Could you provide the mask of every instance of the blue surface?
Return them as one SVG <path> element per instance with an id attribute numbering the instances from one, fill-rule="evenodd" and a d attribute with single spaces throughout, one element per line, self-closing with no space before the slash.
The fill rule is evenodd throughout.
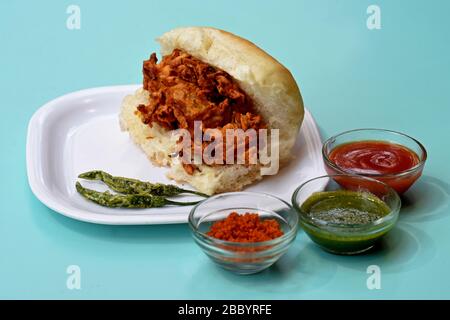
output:
<path id="1" fill-rule="evenodd" d="M 229 1 L 65 1 L 0 1 L 0 86 L 2 95 L 0 122 L 1 157 L 0 212 L 0 298 L 450 298 L 450 172 L 449 131 L 450 111 L 450 38 L 450 1 L 363 1 L 242 1 L 238 6 Z M 429 151 L 429 159 L 422 179 L 408 193 L 398 226 L 385 240 L 382 249 L 367 255 L 351 257 L 334 256 L 321 251 L 301 232 L 288 253 L 273 268 L 254 276 L 235 276 L 214 266 L 192 242 L 187 225 L 119 227 L 93 225 L 68 219 L 48 209 L 35 198 L 28 187 L 25 164 L 26 123 L 39 106 L 60 95 L 84 88 L 141 82 L 141 62 L 159 46 L 152 40 L 165 31 L 182 25 L 208 25 L 225 29 L 251 39 L 291 69 L 301 87 L 305 103 L 312 111 L 326 137 L 344 130 L 362 127 L 383 127 L 405 132 L 422 141 Z M 373 2 L 381 7 L 382 29 L 369 31 L 366 26 L 366 8 Z M 380 265 L 382 273 L 382 290 L 368 290 L 366 268 L 373 264 Z M 81 7 L 81 30 L 68 30 L 66 8 L 73 2 Z M 81 290 L 68 290 L 66 284 L 68 264 L 81 267 Z"/>

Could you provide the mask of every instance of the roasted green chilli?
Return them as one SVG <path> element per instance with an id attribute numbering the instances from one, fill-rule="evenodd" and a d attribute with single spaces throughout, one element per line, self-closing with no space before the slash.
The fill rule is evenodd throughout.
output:
<path id="1" fill-rule="evenodd" d="M 107 186 L 118 193 L 129 194 L 147 194 L 157 196 L 170 197 L 185 193 L 193 194 L 204 197 L 209 197 L 206 194 L 192 190 L 182 189 L 175 185 L 146 182 L 135 179 L 120 177 L 116 177 L 103 171 L 97 170 L 80 174 L 78 178 L 89 180 L 96 180 L 104 182 Z"/>
<path id="2" fill-rule="evenodd" d="M 94 180 L 101 181 L 118 194 L 111 193 L 111 191 L 101 192 L 83 187 L 78 181 L 76 184 L 76 189 L 78 193 L 87 199 L 102 206 L 113 208 L 156 208 L 168 205 L 185 206 L 194 205 L 201 201 L 185 202 L 181 202 L 167 199 L 167 197 L 171 197 L 186 193 L 192 194 L 204 197 L 208 197 L 208 195 L 195 191 L 180 188 L 174 185 L 168 185 L 157 183 L 144 182 L 139 180 L 122 177 L 115 177 L 103 171 L 97 170 L 80 174 L 78 178 L 89 180 Z"/>

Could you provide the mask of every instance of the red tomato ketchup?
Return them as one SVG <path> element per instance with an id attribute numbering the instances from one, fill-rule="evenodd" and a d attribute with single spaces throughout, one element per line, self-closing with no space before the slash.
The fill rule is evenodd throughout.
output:
<path id="1" fill-rule="evenodd" d="M 330 153 L 328 157 L 331 162 L 342 171 L 375 178 L 388 184 L 399 193 L 405 192 L 421 175 L 421 170 L 415 170 L 407 171 L 420 164 L 420 158 L 415 152 L 404 146 L 397 144 L 384 141 L 375 141 L 369 140 L 367 141 L 359 141 L 342 144 L 334 148 Z M 332 167 L 327 168 L 335 173 Z"/>

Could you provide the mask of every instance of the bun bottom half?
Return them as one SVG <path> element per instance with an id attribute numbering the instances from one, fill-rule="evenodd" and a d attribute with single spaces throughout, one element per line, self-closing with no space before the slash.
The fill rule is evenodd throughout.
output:
<path id="1" fill-rule="evenodd" d="M 167 177 L 174 180 L 179 183 L 188 183 L 199 191 L 210 195 L 224 192 L 239 191 L 245 186 L 262 179 L 261 172 L 261 167 L 259 164 L 251 165 L 243 165 L 239 164 L 216 166 L 209 166 L 205 164 L 197 165 L 198 170 L 191 175 L 186 172 L 178 158 L 170 157 L 176 150 L 176 146 L 178 137 L 172 134 L 172 132 L 156 124 L 151 127 L 143 123 L 136 113 L 138 105 L 149 103 L 149 93 L 141 88 L 132 95 L 125 97 L 122 104 L 119 118 L 121 129 L 128 132 L 134 143 L 141 148 L 151 162 L 157 166 L 170 167 Z"/>

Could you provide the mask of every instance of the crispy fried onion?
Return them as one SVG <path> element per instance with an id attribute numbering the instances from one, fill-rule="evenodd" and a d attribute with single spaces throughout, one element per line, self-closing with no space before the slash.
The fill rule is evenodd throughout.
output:
<path id="1" fill-rule="evenodd" d="M 155 52 L 150 56 L 149 60 L 145 61 L 143 67 L 144 81 L 143 86 L 150 94 L 150 104 L 138 106 L 138 113 L 143 123 L 150 125 L 157 123 L 168 130 L 187 129 L 193 136 L 194 132 L 194 121 L 201 121 L 203 131 L 210 129 L 217 129 L 221 131 L 225 140 L 227 129 L 240 129 L 244 130 L 253 129 L 257 132 L 267 127 L 262 118 L 255 112 L 251 98 L 244 92 L 229 74 L 202 61 L 176 48 L 170 55 L 164 56 L 159 65 Z M 197 168 L 194 164 L 184 163 L 183 167 L 188 174 L 193 174 Z M 244 158 L 248 160 L 250 148 L 244 148 L 246 154 Z M 236 157 L 238 146 L 236 142 L 233 150 Z M 203 142 L 204 149 L 212 142 Z M 246 147 L 249 143 L 249 139 L 245 139 Z M 226 154 L 225 148 L 223 154 L 225 160 Z M 224 142 L 223 149 L 228 144 Z"/>

